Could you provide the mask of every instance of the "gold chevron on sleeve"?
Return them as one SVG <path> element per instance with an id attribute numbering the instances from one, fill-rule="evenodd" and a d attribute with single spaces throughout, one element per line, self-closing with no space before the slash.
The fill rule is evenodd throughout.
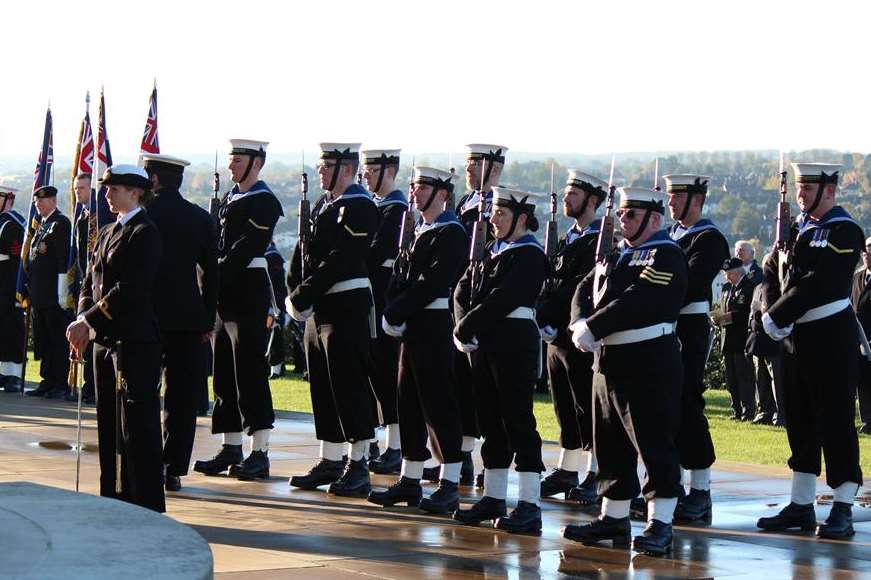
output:
<path id="1" fill-rule="evenodd" d="M 362 232 L 358 233 L 353 231 L 348 225 L 344 225 L 345 230 L 351 235 L 357 237 L 366 236 L 367 234 L 366 232 Z"/>
<path id="2" fill-rule="evenodd" d="M 851 248 L 840 249 L 835 246 L 830 242 L 827 242 L 826 248 L 827 247 L 831 249 L 835 252 L 839 254 L 843 254 L 852 253 L 854 250 Z"/>
<path id="3" fill-rule="evenodd" d="M 659 279 L 663 280 L 667 282 L 671 280 L 673 276 L 673 274 L 669 272 L 658 271 L 648 266 L 642 271 L 642 275 L 648 276 L 652 278 Z"/>
<path id="4" fill-rule="evenodd" d="M 267 230 L 270 228 L 267 226 L 262 226 L 256 223 L 253 219 L 249 218 L 248 222 L 253 226 L 258 229 L 261 230 Z"/>

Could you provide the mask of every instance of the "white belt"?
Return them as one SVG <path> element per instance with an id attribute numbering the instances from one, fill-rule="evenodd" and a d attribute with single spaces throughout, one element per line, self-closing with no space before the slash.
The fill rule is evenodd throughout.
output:
<path id="1" fill-rule="evenodd" d="M 605 337 L 602 341 L 604 345 L 618 345 L 641 342 L 667 335 L 672 333 L 674 329 L 674 323 L 661 323 L 646 327 L 616 332 Z"/>
<path id="2" fill-rule="evenodd" d="M 389 268 L 393 268 L 395 260 L 393 259 L 386 259 L 381 265 L 381 267 Z"/>
<path id="3" fill-rule="evenodd" d="M 507 315 L 506 318 L 517 319 L 526 319 L 534 321 L 536 320 L 535 311 L 532 307 L 526 307 L 520 306 L 522 307 L 518 307 Z"/>
<path id="4" fill-rule="evenodd" d="M 255 268 L 267 268 L 267 260 L 263 257 L 256 257 L 251 260 L 247 266 L 248 269 Z"/>
<path id="5" fill-rule="evenodd" d="M 9 261 L 10 259 L 10 255 L 0 254 L 0 262 L 5 261 Z"/>
<path id="6" fill-rule="evenodd" d="M 449 309 L 449 299 L 445 297 L 441 298 L 438 298 L 434 300 L 429 304 L 424 309 L 431 310 L 445 310 Z"/>
<path id="7" fill-rule="evenodd" d="M 326 291 L 325 294 L 331 294 L 340 293 L 352 290 L 366 288 L 371 288 L 371 284 L 369 278 L 356 278 L 338 282 L 335 284 Z"/>
<path id="8" fill-rule="evenodd" d="M 796 320 L 796 323 L 805 323 L 814 321 L 831 316 L 847 308 L 850 304 L 850 301 L 847 297 L 824 305 L 809 309 L 805 314 Z"/>
<path id="9" fill-rule="evenodd" d="M 680 309 L 679 314 L 683 315 L 688 314 L 708 314 L 710 309 L 709 305 L 707 301 L 698 301 L 696 302 L 692 302 L 687 304 Z"/>

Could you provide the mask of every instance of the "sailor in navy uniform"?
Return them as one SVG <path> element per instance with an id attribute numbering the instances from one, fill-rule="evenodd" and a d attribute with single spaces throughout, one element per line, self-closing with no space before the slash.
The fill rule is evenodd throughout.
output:
<path id="1" fill-rule="evenodd" d="M 458 203 L 455 213 L 463 224 L 471 241 L 473 229 L 479 217 L 481 202 L 483 196 L 483 219 L 489 220 L 491 213 L 493 192 L 492 187 L 498 184 L 505 164 L 505 158 L 508 148 L 502 145 L 484 144 L 469 144 L 465 146 L 466 151 L 465 170 L 467 193 Z M 460 408 L 463 424 L 463 466 L 461 476 L 461 485 L 483 487 L 483 476 L 479 474 L 476 483 L 472 455 L 476 439 L 481 435 L 476 414 L 476 403 L 473 395 L 475 379 L 470 366 L 469 357 L 459 351 L 455 353 L 454 369 L 460 396 Z M 488 220 L 487 225 L 487 241 L 493 241 L 493 229 Z M 437 472 L 437 467 L 435 473 L 427 472 L 424 477 L 432 480 Z M 463 266 L 464 272 L 469 252 L 465 252 Z"/>
<path id="2" fill-rule="evenodd" d="M 465 524 L 475 524 L 488 520 L 496 520 L 496 527 L 514 533 L 538 532 L 541 528 L 540 491 L 540 474 L 544 469 L 541 452 L 541 442 L 533 412 L 533 396 L 541 365 L 541 341 L 534 308 L 547 272 L 547 260 L 543 248 L 532 234 L 538 227 L 531 193 L 494 186 L 492 222 L 496 240 L 488 244 L 476 288 L 471 288 L 476 276 L 474 263 L 468 267 L 454 292 L 455 340 L 458 349 L 473 354 L 471 358 L 475 381 L 476 410 L 484 440 L 481 451 L 484 467 L 484 496 L 469 509 L 457 509 L 453 519 Z M 508 471 L 513 461 L 519 478 L 519 502 L 510 515 L 506 515 Z"/>
<path id="3" fill-rule="evenodd" d="M 21 246 L 23 242 L 25 220 L 19 213 L 12 209 L 17 188 L 0 184 L 0 317 L 4 322 L 0 326 L 0 386 L 6 392 L 14 393 L 22 390 L 21 376 L 23 360 L 24 322 L 23 311 L 18 305 L 16 299 L 17 278 L 21 256 Z"/>
<path id="4" fill-rule="evenodd" d="M 780 289 L 780 295 L 762 316 L 763 329 L 775 340 L 787 339 L 786 349 L 794 355 L 786 358 L 786 426 L 791 455 L 788 464 L 793 472 L 791 502 L 775 516 L 761 518 L 757 525 L 764 530 L 783 530 L 796 527 L 811 531 L 816 525 L 814 507 L 816 479 L 821 471 L 821 451 L 825 459 L 827 484 L 834 490 L 833 504 L 827 520 L 816 529 L 820 538 L 841 539 L 853 536 L 852 507 L 856 493 L 862 484 L 858 440 L 855 425 L 855 402 L 859 371 L 856 353 L 860 347 L 861 329 L 850 303 L 853 271 L 864 247 L 863 230 L 836 201 L 839 172 L 842 166 L 822 163 L 792 163 L 796 184 L 796 198 L 801 214 L 797 222 L 798 230 L 780 279 L 776 261 L 781 254 L 775 251 L 765 265 L 765 285 Z"/>
<path id="5" fill-rule="evenodd" d="M 576 170 L 570 170 L 563 194 L 563 212 L 575 222 L 558 245 L 551 269 L 551 277 L 536 306 L 538 323 L 547 346 L 546 353 L 547 376 L 555 412 L 560 429 L 560 452 L 559 461 L 554 471 L 542 480 L 541 497 L 549 497 L 561 493 L 583 504 L 593 503 L 597 498 L 596 481 L 597 463 L 593 453 L 592 412 L 592 369 L 593 355 L 576 349 L 572 343 L 568 329 L 572 298 L 579 283 L 593 269 L 600 223 L 595 214 L 607 195 L 608 183 L 596 177 Z M 582 468 L 583 450 L 588 452 L 585 478 L 579 483 L 579 472 Z"/>
<path id="6" fill-rule="evenodd" d="M 400 479 L 387 490 L 369 493 L 369 502 L 389 506 L 399 502 L 416 505 L 428 513 L 451 513 L 459 507 L 459 482 L 461 467 L 462 426 L 456 389 L 450 362 L 453 358 L 453 323 L 450 306 L 450 294 L 463 262 L 457 259 L 469 247 L 464 227 L 446 203 L 452 192 L 454 174 L 429 167 L 415 167 L 411 199 L 421 216 L 409 254 L 401 256 L 395 266 L 382 321 L 385 332 L 401 339 L 399 370 L 399 418 L 401 429 L 403 458 Z M 441 467 L 439 487 L 430 497 L 422 499 L 421 480 L 425 462 L 432 456 L 426 445 L 428 433 Z"/>
<path id="7" fill-rule="evenodd" d="M 331 193 L 331 200 L 324 205 L 315 220 L 306 258 L 305 277 L 289 296 L 291 317 L 300 321 L 313 317 L 317 335 L 316 343 L 307 345 L 307 358 L 317 439 L 336 446 L 346 442 L 349 448 L 349 460 L 341 477 L 330 484 L 328 492 L 343 496 L 366 497 L 370 490 L 368 463 L 369 442 L 374 436 L 375 418 L 372 413 L 369 373 L 370 342 L 376 335 L 373 300 L 367 264 L 372 239 L 378 227 L 379 213 L 368 192 L 355 181 L 359 160 L 359 143 L 322 143 L 318 172 L 322 189 Z M 302 487 L 315 487 L 329 482 L 309 472 L 302 481 L 292 478 L 291 485 Z"/>
<path id="8" fill-rule="evenodd" d="M 624 239 L 610 258 L 611 270 L 601 261 L 579 286 L 572 303 L 572 342 L 583 351 L 595 353 L 594 400 L 594 450 L 599 462 L 598 490 L 603 497 L 600 517 L 591 524 L 566 526 L 564 538 L 588 544 L 611 540 L 616 547 L 628 547 L 631 533 L 629 514 L 631 500 L 639 494 L 637 466 L 639 456 L 647 471 L 642 492 L 648 501 L 648 524 L 642 535 L 633 538 L 633 550 L 659 556 L 672 550 L 672 516 L 681 490 L 679 457 L 674 438 L 679 424 L 681 383 L 683 374 L 679 345 L 673 329 L 686 294 L 687 268 L 683 252 L 662 228 L 665 195 L 652 189 L 629 187 L 620 189 L 619 222 Z"/>
<path id="9" fill-rule="evenodd" d="M 106 197 L 110 210 L 118 215 L 116 223 L 105 227 L 100 231 L 78 304 L 78 317 L 66 330 L 69 346 L 81 356 L 89 340 L 94 340 L 94 364 L 97 393 L 97 420 L 100 466 L 100 495 L 120 499 L 160 512 L 165 511 L 160 415 L 160 331 L 154 305 L 157 274 L 163 249 L 160 234 L 142 206 L 149 201 L 151 183 L 145 170 L 134 165 L 116 165 L 107 169 L 99 182 L 107 188 Z M 115 486 L 117 434 L 121 425 L 121 493 L 117 495 Z M 119 371 L 123 379 L 121 390 L 117 392 L 116 375 Z M 116 397 L 120 397 L 121 418 L 116 415 Z"/>
<path id="10" fill-rule="evenodd" d="M 290 319 L 286 309 L 287 288 L 285 280 L 286 274 L 284 263 L 284 259 L 272 240 L 265 254 L 273 299 L 269 318 L 269 335 L 267 353 L 267 359 L 270 366 L 270 379 L 281 377 L 285 375 L 285 360 L 286 356 L 284 334 L 286 324 Z"/>
<path id="11" fill-rule="evenodd" d="M 731 256 L 729 243 L 714 223 L 701 216 L 710 177 L 685 174 L 664 175 L 670 215 L 675 221 L 668 233 L 684 252 L 688 267 L 688 287 L 677 323 L 676 333 L 681 345 L 681 355 L 684 369 L 680 428 L 676 439 L 683 468 L 690 471 L 690 492 L 680 498 L 674 519 L 679 523 L 696 522 L 710 523 L 712 508 L 710 492 L 710 468 L 716 458 L 707 419 L 704 413 L 704 372 L 712 338 L 712 328 L 709 314 L 712 298 L 712 285 L 723 264 Z"/>
<path id="12" fill-rule="evenodd" d="M 385 302 L 385 295 L 392 271 L 393 264 L 398 252 L 399 239 L 404 215 L 409 203 L 405 195 L 394 186 L 400 162 L 400 149 L 369 149 L 362 151 L 363 176 L 377 206 L 380 216 L 379 226 L 373 238 L 367 266 L 372 287 L 375 304 L 376 320 L 381 320 Z M 379 424 L 386 427 L 386 450 L 379 457 L 377 441 L 372 444 L 370 451 L 370 470 L 376 473 L 399 473 L 402 457 L 400 449 L 401 441 L 399 426 L 397 388 L 399 345 L 395 337 L 386 334 L 378 323 L 377 338 L 371 343 L 372 369 L 370 380 L 377 404 L 376 415 Z"/>
<path id="13" fill-rule="evenodd" d="M 166 467 L 166 491 L 181 490 L 181 477 L 187 475 L 194 443 L 199 393 L 196 387 L 207 373 L 201 353 L 202 344 L 212 338 L 216 312 L 218 273 L 215 233 L 211 218 L 205 210 L 183 198 L 179 191 L 188 161 L 172 156 L 146 153 L 139 158 L 151 180 L 154 197 L 147 207 L 148 215 L 158 228 L 164 249 L 157 275 L 154 300 L 161 332 L 162 362 L 165 386 L 164 401 L 164 463 Z"/>
<path id="14" fill-rule="evenodd" d="M 212 416 L 212 432 L 223 436 L 223 448 L 212 460 L 195 462 L 194 470 L 209 475 L 215 475 L 229 469 L 231 475 L 244 480 L 269 477 L 268 441 L 274 420 L 274 413 L 268 379 L 269 370 L 265 355 L 267 348 L 266 320 L 272 299 L 264 254 L 272 238 L 275 225 L 283 214 L 280 202 L 267 184 L 258 178 L 265 161 L 268 142 L 234 139 L 231 143 L 229 170 L 235 185 L 222 201 L 219 213 L 218 242 L 218 319 L 214 345 L 214 379 L 215 403 Z M 242 430 L 251 436 L 251 453 L 242 461 Z"/>
<path id="15" fill-rule="evenodd" d="M 71 222 L 57 207 L 57 189 L 49 185 L 38 189 L 33 193 L 34 202 L 41 219 L 32 239 L 28 258 L 27 281 L 33 316 L 32 326 L 35 358 L 41 360 L 40 373 L 42 380 L 38 388 L 27 392 L 27 396 L 44 396 L 48 398 L 63 398 L 71 391 L 68 384 L 69 360 L 69 349 L 63 333 L 72 318 L 69 301 L 69 289 L 66 278 L 69 263 L 71 236 Z"/>

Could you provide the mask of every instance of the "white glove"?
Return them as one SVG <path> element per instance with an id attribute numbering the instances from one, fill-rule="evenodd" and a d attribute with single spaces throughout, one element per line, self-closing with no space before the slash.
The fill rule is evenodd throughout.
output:
<path id="1" fill-rule="evenodd" d="M 586 352 L 593 352 L 601 342 L 596 340 L 593 334 L 588 327 L 585 319 L 579 320 L 571 326 L 572 332 L 572 343 L 580 350 Z"/>
<path id="2" fill-rule="evenodd" d="M 407 324 L 403 323 L 397 326 L 391 325 L 389 324 L 384 316 L 382 316 L 382 328 L 386 334 L 396 338 L 400 338 L 403 334 L 407 328 Z"/>
<path id="3" fill-rule="evenodd" d="M 539 329 L 542 340 L 548 344 L 553 342 L 556 338 L 558 333 L 556 329 L 549 325 L 547 325 L 544 327 Z"/>
<path id="4" fill-rule="evenodd" d="M 795 324 L 791 324 L 785 328 L 781 329 L 775 324 L 767 312 L 762 315 L 762 323 L 765 331 L 774 341 L 780 341 L 790 335 Z"/>
<path id="5" fill-rule="evenodd" d="M 299 322 L 304 322 L 313 315 L 313 307 L 309 307 L 309 308 L 301 312 L 296 310 L 292 303 L 288 300 L 287 304 L 289 308 L 289 311 L 293 319 Z"/>
<path id="6" fill-rule="evenodd" d="M 473 337 L 471 343 L 467 344 L 462 343 L 455 335 L 453 339 L 456 348 L 460 351 L 467 354 L 473 352 L 478 349 L 478 343 L 477 339 Z"/>
<path id="7" fill-rule="evenodd" d="M 62 310 L 68 310 L 72 307 L 70 297 L 71 297 L 67 281 L 67 275 L 63 273 L 58 275 L 57 293 L 58 299 L 58 304 Z"/>

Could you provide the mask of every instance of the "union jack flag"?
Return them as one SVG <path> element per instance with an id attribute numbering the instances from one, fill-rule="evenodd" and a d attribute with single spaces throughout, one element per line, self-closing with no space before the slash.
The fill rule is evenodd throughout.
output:
<path id="1" fill-rule="evenodd" d="M 98 115 L 99 123 L 95 143 L 95 152 L 96 162 L 94 166 L 94 177 L 101 177 L 106 169 L 112 165 L 112 156 L 106 128 L 105 103 L 103 91 L 101 90 Z M 106 198 L 106 187 L 100 186 L 96 196 L 91 196 L 90 211 L 92 216 L 96 216 L 98 230 L 105 225 L 114 221 L 114 217 L 109 208 Z"/>
<path id="2" fill-rule="evenodd" d="M 149 109 L 140 150 L 140 154 L 148 153 L 159 154 L 160 152 L 158 137 L 158 124 L 157 101 L 157 90 L 155 85 L 151 94 L 149 105 Z"/>
<path id="3" fill-rule="evenodd" d="M 41 222 L 35 205 L 31 200 L 21 251 L 21 259 L 18 272 L 16 286 L 16 298 L 23 308 L 29 304 L 29 293 L 27 287 L 27 261 L 29 257 L 31 243 L 35 232 Z M 51 184 L 53 167 L 53 125 L 51 112 L 49 107 L 46 114 L 43 141 L 38 160 L 34 173 L 33 192 L 44 186 Z"/>

